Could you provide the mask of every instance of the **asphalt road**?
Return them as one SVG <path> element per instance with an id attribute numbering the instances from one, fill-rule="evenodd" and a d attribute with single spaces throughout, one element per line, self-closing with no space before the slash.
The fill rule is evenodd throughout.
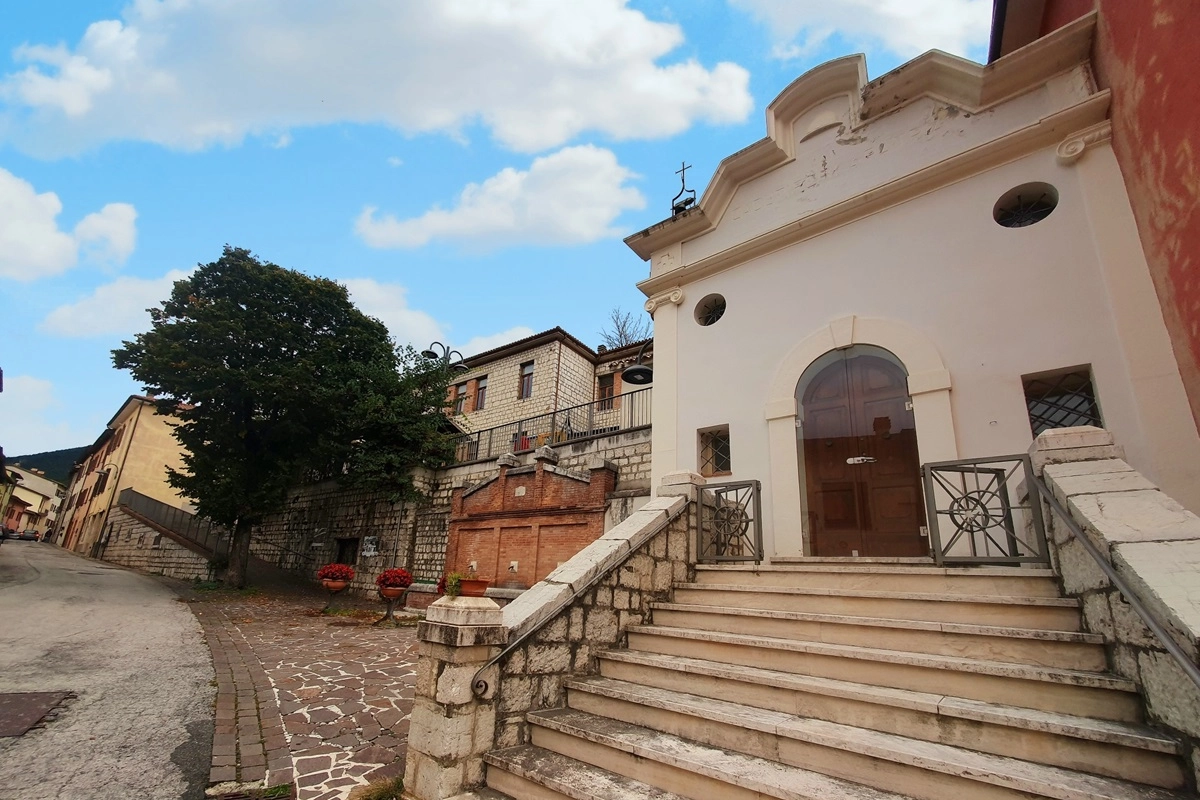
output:
<path id="1" fill-rule="evenodd" d="M 128 797 L 143 800 L 199 800 L 207 783 L 213 728 L 213 668 L 198 622 L 164 582 L 117 567 L 77 556 L 49 544 L 6 540 L 0 548 L 0 692 L 72 691 L 78 695 L 56 719 L 19 737 L 0 737 L 0 800 L 103 800 Z"/>

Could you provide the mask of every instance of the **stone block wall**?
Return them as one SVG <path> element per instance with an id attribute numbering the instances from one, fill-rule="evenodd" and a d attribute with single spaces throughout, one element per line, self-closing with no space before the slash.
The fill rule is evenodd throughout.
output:
<path id="1" fill-rule="evenodd" d="M 1087 427 L 1049 431 L 1039 436 L 1031 449 L 1035 466 L 1058 501 L 1065 506 L 1089 540 L 1195 664 L 1200 664 L 1200 555 L 1200 518 L 1188 511 L 1131 468 L 1107 431 Z M 1136 682 L 1145 700 L 1149 721 L 1183 740 L 1194 770 L 1200 770 L 1200 691 L 1062 520 L 1046 506 L 1044 515 L 1051 557 L 1066 594 L 1080 599 L 1085 629 L 1104 636 L 1113 672 Z"/>
<path id="2" fill-rule="evenodd" d="M 565 705 L 565 684 L 570 678 L 598 674 L 597 652 L 625 645 L 627 627 L 650 622 L 650 603 L 668 600 L 674 583 L 694 579 L 694 560 L 691 553 L 695 520 L 694 504 L 689 503 L 687 508 L 641 546 L 632 551 L 621 564 L 539 626 L 539 630 L 501 663 L 494 700 L 496 709 L 496 748 L 501 748 L 529 742 L 530 734 L 525 716 L 528 711 Z M 554 584 L 541 584 L 532 591 L 552 592 Z M 525 597 L 505 608 L 506 614 L 523 601 Z M 574 560 L 563 567 L 580 566 Z"/>
<path id="3" fill-rule="evenodd" d="M 108 540 L 102 551 L 103 560 L 149 573 L 185 580 L 209 580 L 213 576 L 207 556 L 184 544 L 174 536 L 127 513 L 123 507 L 114 507 L 109 516 Z"/>

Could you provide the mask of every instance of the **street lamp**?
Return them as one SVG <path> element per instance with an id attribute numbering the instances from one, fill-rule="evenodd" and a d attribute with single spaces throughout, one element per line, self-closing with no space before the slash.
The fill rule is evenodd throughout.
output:
<path id="1" fill-rule="evenodd" d="M 647 348 L 653 341 L 652 339 L 646 341 L 639 350 L 634 364 L 624 369 L 621 374 L 622 382 L 634 385 L 646 385 L 652 383 L 653 379 L 653 371 L 651 367 L 641 363 Z"/>
<path id="2" fill-rule="evenodd" d="M 446 368 L 460 372 L 468 371 L 469 367 L 463 362 L 463 356 L 459 351 L 451 349 L 442 343 L 436 341 L 420 354 L 425 358 L 431 360 L 441 360 Z"/>

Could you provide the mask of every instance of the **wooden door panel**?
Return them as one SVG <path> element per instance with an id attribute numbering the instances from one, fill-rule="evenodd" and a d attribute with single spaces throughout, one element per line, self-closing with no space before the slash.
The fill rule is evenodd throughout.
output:
<path id="1" fill-rule="evenodd" d="M 859 355 L 830 363 L 813 379 L 803 397 L 804 459 L 813 555 L 900 556 L 926 555 L 929 549 L 919 530 L 924 523 L 914 418 L 908 407 L 907 379 L 900 367 L 879 356 Z"/>

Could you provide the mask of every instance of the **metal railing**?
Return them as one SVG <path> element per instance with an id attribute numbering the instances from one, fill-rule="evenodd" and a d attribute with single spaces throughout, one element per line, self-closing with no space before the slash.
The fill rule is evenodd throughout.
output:
<path id="1" fill-rule="evenodd" d="M 118 497 L 117 504 L 162 527 L 198 545 L 213 555 L 227 556 L 231 537 L 228 529 L 173 506 L 161 502 L 140 493 L 130 488 L 125 488 Z"/>
<path id="2" fill-rule="evenodd" d="M 454 438 L 455 453 L 451 463 L 464 463 L 479 460 L 490 460 L 506 453 L 520 453 L 544 446 L 583 440 L 646 427 L 651 425 L 651 388 L 647 388 L 527 418 L 511 423 L 461 435 Z"/>
<path id="3" fill-rule="evenodd" d="M 931 549 L 937 563 L 994 564 L 1048 563 L 1049 559 L 1041 508 L 1034 485 L 1034 476 L 1029 455 L 1017 455 L 930 463 L 922 467 Z"/>
<path id="4" fill-rule="evenodd" d="M 1038 494 L 1062 521 L 1073 536 L 1083 547 L 1112 584 L 1121 594 L 1146 626 L 1176 661 L 1192 682 L 1200 689 L 1200 668 L 1158 621 L 1127 583 L 1113 567 L 1070 514 L 1041 480 L 1035 477 L 1031 481 L 1032 493 Z"/>
<path id="5" fill-rule="evenodd" d="M 699 524 L 697 532 L 697 560 L 705 562 L 727 562 L 731 561 L 760 563 L 763 559 L 763 543 L 761 523 L 761 483 L 755 480 L 717 484 L 706 484 L 699 492 Z"/>

